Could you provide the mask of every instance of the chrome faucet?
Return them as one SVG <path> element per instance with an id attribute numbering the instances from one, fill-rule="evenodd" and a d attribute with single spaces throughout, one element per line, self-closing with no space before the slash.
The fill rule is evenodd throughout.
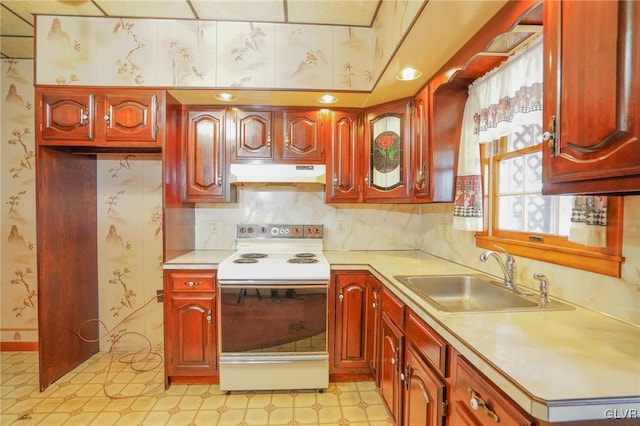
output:
<path id="1" fill-rule="evenodd" d="M 538 280 L 540 284 L 540 297 L 539 302 L 542 307 L 546 306 L 550 301 L 548 294 L 549 283 L 548 279 L 544 274 L 540 273 L 533 273 L 533 279 Z"/>
<path id="2" fill-rule="evenodd" d="M 516 270 L 516 265 L 515 260 L 511 254 L 507 252 L 507 250 L 495 244 L 495 247 L 501 250 L 505 255 L 505 261 L 503 262 L 501 257 L 497 252 L 488 250 L 484 252 L 480 255 L 480 261 L 485 262 L 490 257 L 494 257 L 497 261 L 504 275 L 504 281 L 503 283 L 504 287 L 512 291 L 517 294 L 524 295 L 531 295 L 531 293 L 524 292 L 518 289 L 515 284 Z"/>

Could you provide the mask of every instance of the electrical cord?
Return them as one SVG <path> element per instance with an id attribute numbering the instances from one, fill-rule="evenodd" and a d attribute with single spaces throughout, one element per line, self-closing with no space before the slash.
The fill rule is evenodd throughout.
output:
<path id="1" fill-rule="evenodd" d="M 93 343 L 98 342 L 105 338 L 111 342 L 109 349 L 110 357 L 105 378 L 102 386 L 104 394 L 111 399 L 121 399 L 134 398 L 142 396 L 152 395 L 163 388 L 162 384 L 146 392 L 134 395 L 126 395 L 110 394 L 107 389 L 109 382 L 109 376 L 114 362 L 116 346 L 121 339 L 128 335 L 141 336 L 147 345 L 135 352 L 125 353 L 116 360 L 121 363 L 128 364 L 133 371 L 140 373 L 157 369 L 163 363 L 163 357 L 161 353 L 153 351 L 151 341 L 144 335 L 138 332 L 126 331 L 122 333 L 115 332 L 120 326 L 157 299 L 155 296 L 143 305 L 132 312 L 119 322 L 110 330 L 103 321 L 99 319 L 90 319 L 86 321 L 81 325 L 76 333 L 79 338 L 84 342 Z M 106 334 L 106 336 L 95 339 L 90 339 L 82 336 L 82 332 L 84 327 L 91 323 L 97 323 L 99 324 Z M 155 364 L 140 369 L 137 365 L 141 363 L 148 363 L 155 360 Z"/>

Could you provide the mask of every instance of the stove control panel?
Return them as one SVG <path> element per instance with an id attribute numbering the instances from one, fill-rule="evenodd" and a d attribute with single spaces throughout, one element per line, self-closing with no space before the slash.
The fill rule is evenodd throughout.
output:
<path id="1" fill-rule="evenodd" d="M 236 238 L 244 239 L 263 238 L 298 238 L 323 239 L 323 225 L 308 225 L 254 224 L 238 224 L 236 230 Z"/>

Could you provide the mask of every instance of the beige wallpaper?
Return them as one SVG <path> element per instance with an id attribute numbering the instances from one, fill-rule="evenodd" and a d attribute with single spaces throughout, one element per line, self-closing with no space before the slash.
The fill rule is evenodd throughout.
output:
<path id="1" fill-rule="evenodd" d="M 235 87 L 277 89 L 299 88 L 325 90 L 371 90 L 424 2 L 384 0 L 372 28 L 337 26 L 303 25 L 251 22 L 197 21 L 50 16 L 38 15 L 36 26 L 37 84 L 112 86 L 213 87 Z"/>
<path id="2" fill-rule="evenodd" d="M 0 303 L 0 342 L 30 342 L 37 341 L 37 300 L 35 202 L 35 156 L 33 68 L 33 60 L 18 60 L 2 59 L 0 124 L 1 132 L 0 156 L 2 209 L 0 217 L 1 241 L 0 292 L 2 303 Z"/>

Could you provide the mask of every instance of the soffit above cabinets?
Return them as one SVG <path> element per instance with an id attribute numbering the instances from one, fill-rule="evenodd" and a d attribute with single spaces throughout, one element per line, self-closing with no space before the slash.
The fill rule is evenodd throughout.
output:
<path id="1" fill-rule="evenodd" d="M 372 28 L 384 0 L 133 0 L 129 1 L 113 0 L 52 0 L 48 1 L 20 0 L 0 0 L 0 10 L 2 38 L 0 47 L 3 58 L 33 58 L 34 14 L 72 16 L 234 21 L 274 22 L 365 27 Z M 350 92 L 338 93 L 340 100 L 331 107 L 365 107 L 415 95 L 446 62 L 457 51 L 494 15 L 506 4 L 507 0 L 486 1 L 468 0 L 428 0 L 409 31 L 401 40 L 400 44 L 370 93 Z M 318 92 L 300 90 L 280 91 L 262 90 L 242 93 L 236 104 L 317 105 Z M 171 89 L 178 100 L 186 104 L 217 103 L 210 90 Z M 394 77 L 397 72 L 407 66 L 422 69 L 422 77 L 416 81 L 399 83 Z M 533 24 L 541 24 L 536 18 Z"/>

